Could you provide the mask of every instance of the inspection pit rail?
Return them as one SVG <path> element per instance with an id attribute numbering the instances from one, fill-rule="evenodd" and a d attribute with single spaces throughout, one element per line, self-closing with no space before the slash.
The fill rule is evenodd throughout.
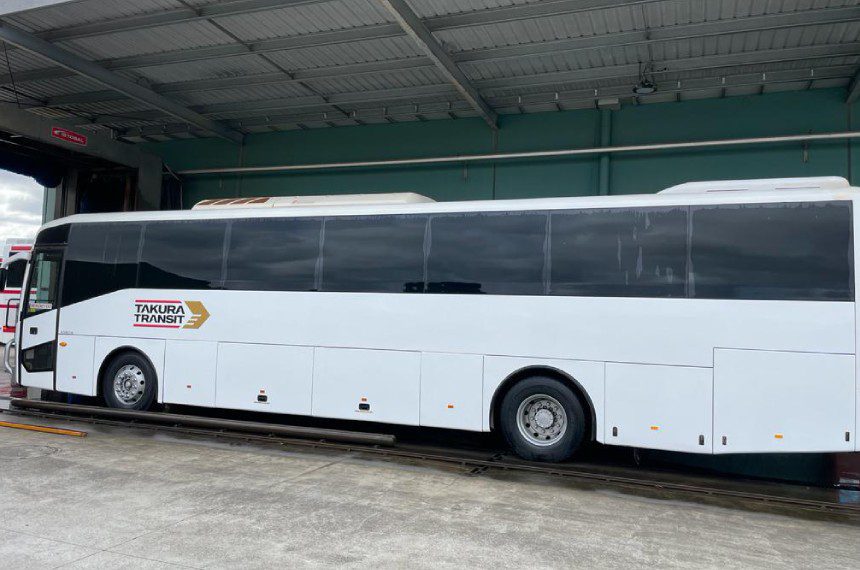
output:
<path id="1" fill-rule="evenodd" d="M 127 421 L 139 421 L 158 424 L 183 426 L 255 434 L 269 434 L 283 437 L 324 440 L 365 445 L 390 447 L 396 445 L 396 436 L 389 434 L 358 432 L 332 429 L 214 418 L 159 412 L 139 411 L 22 399 L 11 399 L 10 404 L 11 408 L 58 412 L 66 414 L 91 415 Z"/>

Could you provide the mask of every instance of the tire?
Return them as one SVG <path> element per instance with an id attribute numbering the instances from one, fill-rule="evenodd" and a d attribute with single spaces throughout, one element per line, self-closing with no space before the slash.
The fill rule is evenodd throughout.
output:
<path id="1" fill-rule="evenodd" d="M 107 407 L 132 410 L 148 410 L 155 400 L 157 389 L 157 379 L 156 374 L 148 359 L 136 352 L 128 351 L 115 356 L 104 370 L 100 382 L 103 396 Z"/>
<path id="2" fill-rule="evenodd" d="M 580 399 L 561 381 L 547 376 L 533 376 L 517 382 L 503 398 L 500 410 L 500 426 L 505 439 L 516 454 L 527 461 L 558 462 L 568 459 L 579 449 L 585 439 L 586 415 Z"/>

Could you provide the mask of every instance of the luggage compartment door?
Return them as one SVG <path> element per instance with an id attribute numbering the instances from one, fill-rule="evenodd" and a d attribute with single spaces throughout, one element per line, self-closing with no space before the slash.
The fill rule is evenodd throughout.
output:
<path id="1" fill-rule="evenodd" d="M 716 349 L 714 375 L 714 453 L 764 452 L 829 452 L 850 451 L 854 450 L 855 397 L 855 359 L 852 355 L 725 349 Z"/>
<path id="2" fill-rule="evenodd" d="M 606 363 L 606 390 L 605 443 L 655 449 L 701 453 L 712 453 L 712 369 L 706 368 L 675 366 Z"/>
<path id="3" fill-rule="evenodd" d="M 413 425 L 419 425 L 419 401 L 421 356 L 418 352 L 337 348 L 315 348 L 313 390 L 313 416 Z"/>
<path id="4" fill-rule="evenodd" d="M 215 403 L 216 364 L 218 343 L 205 341 L 166 340 L 164 372 L 164 402 L 195 406 L 213 407 Z"/>
<path id="5" fill-rule="evenodd" d="M 216 396 L 216 407 L 289 414 L 310 415 L 314 350 L 310 347 L 232 343 L 219 343 L 218 350 Z"/>

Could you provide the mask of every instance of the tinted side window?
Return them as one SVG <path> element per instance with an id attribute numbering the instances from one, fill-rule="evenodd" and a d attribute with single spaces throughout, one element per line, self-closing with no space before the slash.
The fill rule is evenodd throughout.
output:
<path id="1" fill-rule="evenodd" d="M 135 287 L 137 272 L 137 258 L 142 224 L 77 224 L 71 229 L 64 270 L 62 304 L 65 306 L 122 289 Z"/>
<path id="2" fill-rule="evenodd" d="M 27 262 L 22 260 L 14 261 L 14 256 L 12 261 L 7 266 L 8 269 L 5 286 L 7 288 L 22 288 Z"/>
<path id="3" fill-rule="evenodd" d="M 850 202 L 824 202 L 818 203 L 755 204 L 692 207 L 691 266 L 690 295 L 700 298 L 734 299 L 831 300 L 853 300 L 853 277 L 852 218 Z"/>
<path id="4" fill-rule="evenodd" d="M 322 291 L 367 292 L 419 292 L 423 290 L 424 274 L 424 240 L 427 216 L 394 215 L 388 216 L 366 216 L 350 218 L 327 218 L 325 224 L 322 269 Z"/>
<path id="5" fill-rule="evenodd" d="M 321 220 L 296 218 L 290 219 L 263 218 L 259 219 L 236 220 L 232 223 L 226 268 L 225 288 L 230 289 L 274 291 L 309 291 L 315 289 L 315 270 L 319 256 Z"/>
<path id="6" fill-rule="evenodd" d="M 227 223 L 222 220 L 202 220 L 200 221 L 181 221 L 153 222 L 145 224 L 140 266 L 139 288 L 207 289 L 221 288 L 221 277 L 224 240 Z"/>
<path id="7" fill-rule="evenodd" d="M 482 213 L 441 215 L 431 217 L 431 244 L 428 265 L 428 293 L 477 293 L 539 295 L 544 293 L 544 267 L 547 215 L 535 213 Z"/>
<path id="8" fill-rule="evenodd" d="M 551 266 L 550 293 L 557 295 L 586 296 L 685 297 L 686 261 L 687 207 L 673 208 L 611 209 L 578 210 L 551 214 Z"/>

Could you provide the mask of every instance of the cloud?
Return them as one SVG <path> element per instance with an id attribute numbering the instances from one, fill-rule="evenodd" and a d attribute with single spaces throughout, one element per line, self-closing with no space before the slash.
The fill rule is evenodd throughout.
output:
<path id="1" fill-rule="evenodd" d="M 0 170 L 0 241 L 10 237 L 32 238 L 41 224 L 44 189 L 31 178 Z"/>

